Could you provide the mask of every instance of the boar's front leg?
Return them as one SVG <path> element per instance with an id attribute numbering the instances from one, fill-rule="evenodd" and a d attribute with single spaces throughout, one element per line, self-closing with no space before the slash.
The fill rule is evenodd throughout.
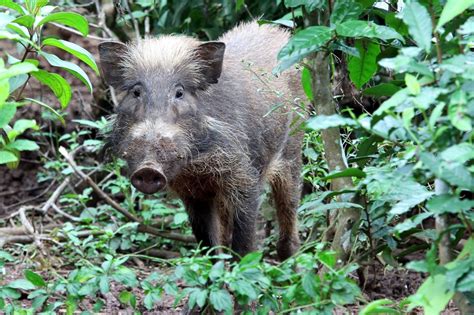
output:
<path id="1" fill-rule="evenodd" d="M 232 244 L 232 250 L 242 257 L 255 249 L 255 235 L 256 225 L 259 203 L 259 189 L 247 189 L 246 190 L 237 192 L 238 200 L 237 204 L 234 204 L 233 215 Z"/>
<path id="2" fill-rule="evenodd" d="M 189 198 L 184 200 L 185 207 L 189 217 L 194 236 L 198 242 L 203 246 L 211 247 L 213 246 L 220 245 L 216 237 L 217 236 L 215 232 L 216 228 L 216 220 L 213 209 L 212 204 L 209 200 L 200 200 Z"/>

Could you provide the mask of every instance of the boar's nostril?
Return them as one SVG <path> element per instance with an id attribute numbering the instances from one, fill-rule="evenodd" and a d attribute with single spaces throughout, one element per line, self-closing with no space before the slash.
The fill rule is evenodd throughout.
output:
<path id="1" fill-rule="evenodd" d="M 157 192 L 164 188 L 166 184 L 166 177 L 158 170 L 154 168 L 150 167 L 143 167 L 134 172 L 131 177 L 131 182 L 134 187 L 140 191 L 146 194 L 152 194 Z"/>

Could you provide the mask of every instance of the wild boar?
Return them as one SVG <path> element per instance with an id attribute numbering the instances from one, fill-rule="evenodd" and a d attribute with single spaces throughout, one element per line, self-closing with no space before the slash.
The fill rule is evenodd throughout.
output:
<path id="1" fill-rule="evenodd" d="M 207 246 L 224 245 L 243 255 L 254 249 L 256 222 L 263 187 L 267 182 L 271 185 L 279 226 L 279 240 L 276 248 L 280 259 L 286 259 L 296 251 L 299 244 L 296 212 L 300 196 L 301 149 L 302 135 L 289 129 L 296 113 L 291 109 L 302 95 L 296 70 L 290 70 L 278 77 L 270 74 L 277 61 L 277 53 L 288 40 L 290 33 L 277 27 L 252 23 L 242 24 L 222 36 L 218 41 L 202 42 L 187 36 L 165 35 L 129 43 L 106 42 L 99 45 L 100 58 L 103 75 L 108 84 L 124 92 L 124 98 L 118 106 L 111 130 L 106 139 L 106 151 L 127 161 L 132 185 L 144 194 L 152 194 L 166 188 L 175 192 L 183 201 L 189 216 L 193 232 L 198 241 Z"/>

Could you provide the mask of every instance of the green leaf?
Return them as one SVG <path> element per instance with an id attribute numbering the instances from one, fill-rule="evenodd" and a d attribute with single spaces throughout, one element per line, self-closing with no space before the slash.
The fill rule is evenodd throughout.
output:
<path id="1" fill-rule="evenodd" d="M 46 283 L 42 277 L 38 274 L 30 270 L 25 270 L 24 272 L 25 278 L 37 287 L 42 287 L 46 286 Z"/>
<path id="2" fill-rule="evenodd" d="M 252 300 L 257 299 L 258 295 L 255 289 L 250 282 L 243 280 L 238 280 L 234 283 L 231 283 L 231 289 L 235 291 L 240 295 L 245 296 Z"/>
<path id="3" fill-rule="evenodd" d="M 377 71 L 377 57 L 380 53 L 380 46 L 376 43 L 357 40 L 354 46 L 359 50 L 360 57 L 350 57 L 348 64 L 349 75 L 351 80 L 358 89 L 361 89 L 363 85 L 369 81 Z"/>
<path id="4" fill-rule="evenodd" d="M 326 180 L 327 180 L 344 177 L 351 177 L 362 178 L 366 177 L 366 173 L 361 170 L 357 168 L 347 168 L 342 171 L 337 171 L 333 172 L 326 176 L 321 179 Z"/>
<path id="5" fill-rule="evenodd" d="M 290 38 L 289 42 L 282 48 L 278 54 L 278 59 L 280 63 L 278 65 L 274 70 L 275 73 L 279 73 L 285 70 L 311 53 L 319 50 L 332 38 L 332 32 L 330 28 L 323 26 L 312 26 L 298 32 Z"/>
<path id="6" fill-rule="evenodd" d="M 303 289 L 309 297 L 317 296 L 318 294 L 319 289 L 317 276 L 312 272 L 308 272 L 303 276 L 302 281 L 302 285 Z"/>
<path id="7" fill-rule="evenodd" d="M 356 122 L 352 119 L 340 116 L 340 115 L 335 114 L 327 116 L 325 115 L 320 115 L 310 118 L 307 122 L 307 128 L 314 130 L 320 130 L 334 127 L 347 126 L 355 126 Z"/>
<path id="8" fill-rule="evenodd" d="M 23 15 L 13 20 L 12 22 L 23 26 L 29 29 L 32 28 L 35 21 L 35 19 L 33 16 L 29 15 Z"/>
<path id="9" fill-rule="evenodd" d="M 440 155 L 442 159 L 448 162 L 455 162 L 463 164 L 464 163 L 470 160 L 474 159 L 474 145 L 470 143 L 459 143 L 461 144 L 454 145 L 450 147 L 443 151 Z"/>
<path id="10" fill-rule="evenodd" d="M 415 294 L 409 297 L 408 299 L 410 303 L 409 306 L 409 311 L 414 308 L 418 306 L 423 306 L 424 314 L 440 314 L 445 308 L 453 296 L 454 292 L 448 290 L 447 285 L 447 280 L 446 275 L 442 274 L 436 274 L 438 275 L 431 276 L 422 284 Z"/>
<path id="11" fill-rule="evenodd" d="M 40 54 L 47 60 L 49 64 L 56 67 L 60 67 L 67 70 L 69 72 L 77 78 L 81 80 L 89 89 L 90 92 L 92 92 L 92 85 L 87 74 L 80 67 L 75 64 L 71 62 L 65 61 L 61 59 L 55 55 L 51 54 L 41 51 Z"/>
<path id="12" fill-rule="evenodd" d="M 62 49 L 70 53 L 88 65 L 92 69 L 94 70 L 97 75 L 99 75 L 99 71 L 96 63 L 93 56 L 85 49 L 78 45 L 64 40 L 60 40 L 53 38 L 48 38 L 43 41 L 43 45 L 52 46 Z"/>
<path id="13" fill-rule="evenodd" d="M 353 0 L 337 0 L 334 5 L 333 11 L 330 17 L 330 22 L 333 24 L 338 24 L 344 21 L 349 20 L 353 20 L 358 19 L 359 15 L 363 12 L 364 8 L 361 4 Z"/>
<path id="14" fill-rule="evenodd" d="M 397 32 L 390 27 L 378 25 L 372 22 L 363 21 L 357 20 L 350 20 L 337 25 L 336 27 L 336 31 L 338 35 L 346 37 L 363 38 L 361 37 L 372 38 L 378 38 L 382 40 L 387 41 L 393 39 L 397 39 L 404 43 L 404 38 Z"/>
<path id="15" fill-rule="evenodd" d="M 306 68 L 304 68 L 302 72 L 302 74 L 301 83 L 304 91 L 308 99 L 312 101 L 313 100 L 312 85 L 312 79 L 310 70 Z"/>
<path id="16" fill-rule="evenodd" d="M 72 95 L 71 88 L 68 82 L 60 75 L 56 73 L 52 73 L 44 70 L 40 70 L 31 74 L 37 79 L 37 80 L 46 85 L 51 89 L 59 101 L 63 109 L 67 107 Z"/>
<path id="17" fill-rule="evenodd" d="M 14 117 L 16 112 L 16 105 L 11 103 L 6 103 L 1 105 L 0 106 L 0 128 L 2 128 L 6 126 Z"/>
<path id="18" fill-rule="evenodd" d="M 13 127 L 13 129 L 19 133 L 20 134 L 24 132 L 28 129 L 32 129 L 37 130 L 40 128 L 37 125 L 35 120 L 24 119 L 20 119 L 16 121 Z"/>
<path id="19" fill-rule="evenodd" d="M 420 159 L 422 162 L 424 167 L 433 173 L 437 178 L 441 179 L 454 186 L 458 186 L 470 190 L 474 190 L 474 178 L 466 167 L 461 164 L 457 163 L 448 163 L 436 157 L 431 153 L 427 152 L 420 152 Z"/>
<path id="20" fill-rule="evenodd" d="M 188 303 L 190 308 L 192 309 L 196 304 L 200 307 L 202 308 L 205 304 L 207 298 L 208 292 L 208 290 L 199 288 L 192 288 L 190 291 Z"/>
<path id="21" fill-rule="evenodd" d="M 213 281 L 215 281 L 219 278 L 224 274 L 224 261 L 219 261 L 213 265 L 209 274 L 209 278 Z"/>
<path id="22" fill-rule="evenodd" d="M 6 79 L 17 76 L 22 74 L 26 74 L 38 70 L 38 68 L 34 65 L 28 62 L 21 62 L 23 63 L 18 63 L 13 65 L 9 68 L 5 69 L 0 69 L 0 80 Z"/>
<path id="23" fill-rule="evenodd" d="M 210 293 L 209 299 L 211 304 L 214 308 L 215 310 L 220 311 L 231 311 L 232 309 L 232 299 L 230 295 L 226 290 L 221 289 L 219 290 L 212 290 Z"/>
<path id="24" fill-rule="evenodd" d="M 394 304 L 394 302 L 389 299 L 379 299 L 381 300 L 376 300 L 368 304 L 360 311 L 359 315 L 365 315 L 386 314 L 401 314 L 397 310 L 390 308 L 385 305 L 390 304 Z"/>
<path id="25" fill-rule="evenodd" d="M 318 8 L 322 8 L 326 5 L 324 0 L 284 0 L 285 6 L 285 7 L 289 8 L 293 8 L 304 5 L 306 9 L 310 12 L 313 11 Z"/>
<path id="26" fill-rule="evenodd" d="M 15 149 L 19 151 L 34 151 L 39 149 L 39 146 L 33 141 L 25 139 L 18 139 L 11 143 L 9 143 L 7 147 L 10 148 Z"/>
<path id="27" fill-rule="evenodd" d="M 409 91 L 412 95 L 419 95 L 421 91 L 421 86 L 416 77 L 408 73 L 406 73 L 405 76 L 405 83 Z"/>
<path id="28" fill-rule="evenodd" d="M 320 261 L 322 263 L 328 267 L 330 268 L 334 268 L 337 259 L 336 252 L 332 251 L 322 251 L 317 254 L 317 257 Z"/>
<path id="29" fill-rule="evenodd" d="M 23 7 L 11 0 L 0 0 L 0 6 L 6 7 L 11 9 L 14 10 L 22 15 L 27 13 L 25 9 Z"/>
<path id="30" fill-rule="evenodd" d="M 390 83 L 381 83 L 381 84 L 368 88 L 362 91 L 363 94 L 369 96 L 376 97 L 391 96 L 397 92 L 401 89 L 400 87 L 394 84 Z"/>
<path id="31" fill-rule="evenodd" d="M 25 279 L 19 279 L 9 283 L 7 286 L 10 288 L 24 290 L 34 290 L 36 287 L 29 281 Z"/>
<path id="32" fill-rule="evenodd" d="M 453 18 L 462 13 L 469 8 L 469 7 L 474 6 L 474 0 L 447 0 L 440 17 L 437 25 L 436 30 L 438 30 L 445 24 L 453 19 Z"/>
<path id="33" fill-rule="evenodd" d="M 84 36 L 87 36 L 89 32 L 89 28 L 87 19 L 81 15 L 77 13 L 71 12 L 59 12 L 57 13 L 53 13 L 47 16 L 40 20 L 36 26 L 40 26 L 45 24 L 49 22 L 52 22 L 68 26 L 77 30 Z"/>
<path id="34" fill-rule="evenodd" d="M 431 47 L 432 33 L 432 23 L 431 18 L 426 8 L 422 5 L 415 1 L 410 1 L 412 2 L 406 4 L 401 14 L 403 21 L 407 24 L 409 33 L 420 48 L 422 48 L 427 52 L 429 52 Z"/>
<path id="35" fill-rule="evenodd" d="M 435 196 L 428 201 L 426 207 L 432 212 L 436 214 L 453 213 L 459 213 L 470 210 L 474 208 L 474 200 L 468 200 L 466 199 L 462 200 L 455 196 L 448 194 L 439 195 Z"/>
<path id="36" fill-rule="evenodd" d="M 15 162 L 19 161 L 18 160 L 17 156 L 12 153 L 8 151 L 2 150 L 0 150 L 0 164 L 5 164 Z"/>
<path id="37" fill-rule="evenodd" d="M 251 252 L 253 253 L 249 253 L 242 258 L 239 263 L 240 266 L 252 266 L 259 263 L 262 258 L 263 255 L 262 252 Z"/>

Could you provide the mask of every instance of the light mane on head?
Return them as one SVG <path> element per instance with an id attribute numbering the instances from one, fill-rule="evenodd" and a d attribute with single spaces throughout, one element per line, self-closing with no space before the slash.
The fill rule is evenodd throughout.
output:
<path id="1" fill-rule="evenodd" d="M 195 50 L 199 43 L 196 39 L 190 37 L 177 35 L 164 35 L 157 38 L 146 38 L 128 44 L 128 49 L 120 65 L 125 70 L 123 74 L 127 77 L 132 77 L 141 76 L 148 72 L 160 72 L 166 74 L 172 74 L 183 70 L 190 74 L 194 74 L 198 77 L 200 74 L 198 63 L 194 62 Z"/>

